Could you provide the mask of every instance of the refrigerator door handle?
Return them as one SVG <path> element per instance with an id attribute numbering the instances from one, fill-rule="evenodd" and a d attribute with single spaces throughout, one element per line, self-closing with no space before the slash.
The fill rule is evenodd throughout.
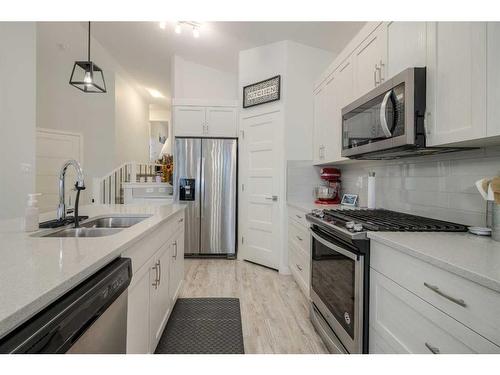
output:
<path id="1" fill-rule="evenodd" d="M 201 156 L 201 170 L 200 175 L 201 173 L 200 180 L 200 195 L 199 193 L 200 201 L 200 217 L 202 218 L 204 217 L 204 213 L 205 193 L 205 158 Z"/>

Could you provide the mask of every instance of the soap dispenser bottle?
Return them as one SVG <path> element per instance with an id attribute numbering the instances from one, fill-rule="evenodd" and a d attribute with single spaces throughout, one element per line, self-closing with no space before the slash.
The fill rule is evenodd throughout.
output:
<path id="1" fill-rule="evenodd" d="M 37 201 L 36 197 L 42 195 L 39 193 L 28 194 L 28 201 L 27 206 L 25 210 L 25 231 L 30 232 L 35 231 L 39 229 L 39 209 L 37 206 L 38 201 Z"/>

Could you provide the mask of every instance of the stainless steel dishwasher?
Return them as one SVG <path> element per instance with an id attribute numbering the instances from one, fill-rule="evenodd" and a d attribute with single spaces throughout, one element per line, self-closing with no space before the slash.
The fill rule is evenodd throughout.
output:
<path id="1" fill-rule="evenodd" d="M 77 286 L 29 320 L 0 340 L 0 353 L 67 353 L 118 354 L 126 352 L 127 321 L 127 290 L 132 275 L 131 260 L 127 258 L 118 258 Z"/>

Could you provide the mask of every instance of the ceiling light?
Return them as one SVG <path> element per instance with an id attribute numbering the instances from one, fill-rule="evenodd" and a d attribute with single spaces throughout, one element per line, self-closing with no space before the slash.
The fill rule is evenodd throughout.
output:
<path id="1" fill-rule="evenodd" d="M 200 34 L 199 29 L 199 27 L 195 26 L 193 28 L 193 37 L 195 38 L 199 38 Z"/>
<path id="2" fill-rule="evenodd" d="M 180 34 L 182 30 L 181 29 L 181 25 L 178 21 L 175 26 L 175 30 L 174 28 L 176 34 Z"/>
<path id="3" fill-rule="evenodd" d="M 91 61 L 90 57 L 91 41 L 90 22 L 88 22 L 88 56 L 87 61 L 75 61 L 69 83 L 73 86 L 86 93 L 106 93 L 106 86 L 103 73 L 101 69 Z"/>
<path id="4" fill-rule="evenodd" d="M 147 89 L 150 94 L 153 98 L 164 98 L 163 94 L 161 94 L 158 90 L 154 89 Z"/>
<path id="5" fill-rule="evenodd" d="M 162 29 L 165 29 L 166 27 L 166 23 L 167 22 L 163 21 L 159 23 L 159 27 Z"/>

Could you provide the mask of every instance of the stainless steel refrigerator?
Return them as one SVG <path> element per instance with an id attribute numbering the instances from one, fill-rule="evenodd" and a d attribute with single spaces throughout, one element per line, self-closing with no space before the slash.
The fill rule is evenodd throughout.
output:
<path id="1" fill-rule="evenodd" d="M 179 138 L 175 138 L 174 176 L 174 193 L 175 201 L 186 205 L 185 246 L 185 254 L 189 256 L 226 255 L 230 257 L 235 256 L 236 250 L 236 232 L 237 158 L 237 139 Z"/>

